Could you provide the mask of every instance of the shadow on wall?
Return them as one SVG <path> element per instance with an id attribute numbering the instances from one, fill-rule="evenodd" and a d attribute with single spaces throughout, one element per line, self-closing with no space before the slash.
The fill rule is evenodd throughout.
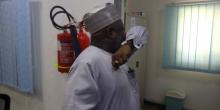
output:
<path id="1" fill-rule="evenodd" d="M 32 56 L 33 68 L 34 76 L 33 74 L 34 84 L 34 95 L 38 97 L 41 101 L 42 99 L 42 77 L 41 72 L 42 74 L 41 64 L 42 58 L 40 49 L 44 47 L 41 47 L 41 40 L 40 38 L 41 34 L 40 26 L 41 20 L 40 15 L 41 3 L 36 1 L 32 1 L 29 6 L 30 6 L 31 25 L 31 29 L 32 45 Z"/>

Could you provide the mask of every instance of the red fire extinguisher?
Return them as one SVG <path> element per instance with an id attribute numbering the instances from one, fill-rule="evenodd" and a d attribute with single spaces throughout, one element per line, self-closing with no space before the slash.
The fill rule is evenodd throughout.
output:
<path id="1" fill-rule="evenodd" d="M 58 71 L 62 73 L 68 73 L 71 66 L 75 60 L 82 50 L 83 50 L 90 45 L 90 41 L 88 36 L 85 32 L 85 26 L 81 25 L 79 33 L 77 33 L 76 25 L 74 24 L 78 23 L 73 19 L 75 18 L 62 7 L 60 6 L 55 6 L 51 9 L 50 14 L 50 16 L 52 23 L 55 28 L 59 30 L 63 30 L 63 33 L 61 33 L 57 35 L 58 45 L 57 55 L 58 57 Z M 67 17 L 69 21 L 69 24 L 63 26 L 59 25 L 55 22 L 55 17 L 59 14 L 66 14 Z M 62 11 L 58 11 L 54 13 L 53 13 L 55 9 L 59 9 Z M 67 31 L 68 29 L 69 31 L 69 32 Z"/>
<path id="2" fill-rule="evenodd" d="M 70 33 L 66 30 L 64 30 L 64 32 L 57 35 L 58 45 L 58 52 L 57 50 L 58 57 L 58 71 L 62 73 L 66 73 L 70 71 L 69 70 L 76 57 L 75 54 L 74 48 L 72 42 L 72 37 Z"/>
<path id="3" fill-rule="evenodd" d="M 81 51 L 82 51 L 87 48 L 90 44 L 90 40 L 88 34 L 86 33 L 85 26 L 83 23 L 84 22 L 79 23 L 81 24 L 80 27 L 80 29 L 77 35 L 77 38 L 80 44 L 80 47 Z"/>

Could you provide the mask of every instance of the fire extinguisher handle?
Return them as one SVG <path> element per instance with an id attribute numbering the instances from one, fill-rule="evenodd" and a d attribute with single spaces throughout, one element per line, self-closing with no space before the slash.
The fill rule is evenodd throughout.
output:
<path id="1" fill-rule="evenodd" d="M 77 38 L 77 31 L 75 26 L 74 25 L 70 25 L 70 27 L 69 27 L 71 35 L 73 39 L 73 41 L 72 41 L 75 52 L 76 57 L 79 55 L 81 51 L 79 42 Z"/>

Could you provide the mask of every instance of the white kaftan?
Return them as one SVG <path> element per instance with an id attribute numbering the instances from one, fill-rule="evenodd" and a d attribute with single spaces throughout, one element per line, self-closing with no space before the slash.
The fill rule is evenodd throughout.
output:
<path id="1" fill-rule="evenodd" d="M 76 60 L 72 66 L 70 72 L 70 77 L 67 84 L 66 97 L 64 108 L 66 110 L 140 110 L 139 98 L 139 94 L 136 82 L 134 78 L 132 77 L 131 73 L 128 73 L 128 68 L 126 65 L 122 66 L 116 71 L 112 69 L 112 55 L 105 51 L 94 46 L 90 46 L 81 53 Z"/>

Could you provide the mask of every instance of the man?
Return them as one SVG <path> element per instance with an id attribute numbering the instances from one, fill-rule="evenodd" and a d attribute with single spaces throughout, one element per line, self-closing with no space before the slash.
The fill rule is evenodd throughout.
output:
<path id="1" fill-rule="evenodd" d="M 116 10 L 114 6 L 110 5 L 102 9 L 89 17 L 85 19 L 85 23 L 89 32 L 91 33 L 91 46 L 84 50 L 78 57 L 72 66 L 70 72 L 70 77 L 67 84 L 66 98 L 65 107 L 64 105 L 65 110 L 139 110 L 139 98 L 133 88 L 131 84 L 127 75 L 127 71 L 124 71 L 124 69 L 113 70 L 111 62 L 112 62 L 112 54 L 116 52 L 119 48 L 123 40 L 125 39 L 124 34 L 124 27 L 119 15 Z"/>
<path id="2" fill-rule="evenodd" d="M 112 56 L 112 64 L 115 69 L 118 69 L 122 64 L 126 63 L 128 59 L 136 50 L 142 48 L 140 47 L 144 47 L 142 46 L 147 43 L 148 31 L 145 27 L 141 26 L 135 26 L 133 27 L 127 32 L 126 39 L 122 44 L 122 45 Z"/>

